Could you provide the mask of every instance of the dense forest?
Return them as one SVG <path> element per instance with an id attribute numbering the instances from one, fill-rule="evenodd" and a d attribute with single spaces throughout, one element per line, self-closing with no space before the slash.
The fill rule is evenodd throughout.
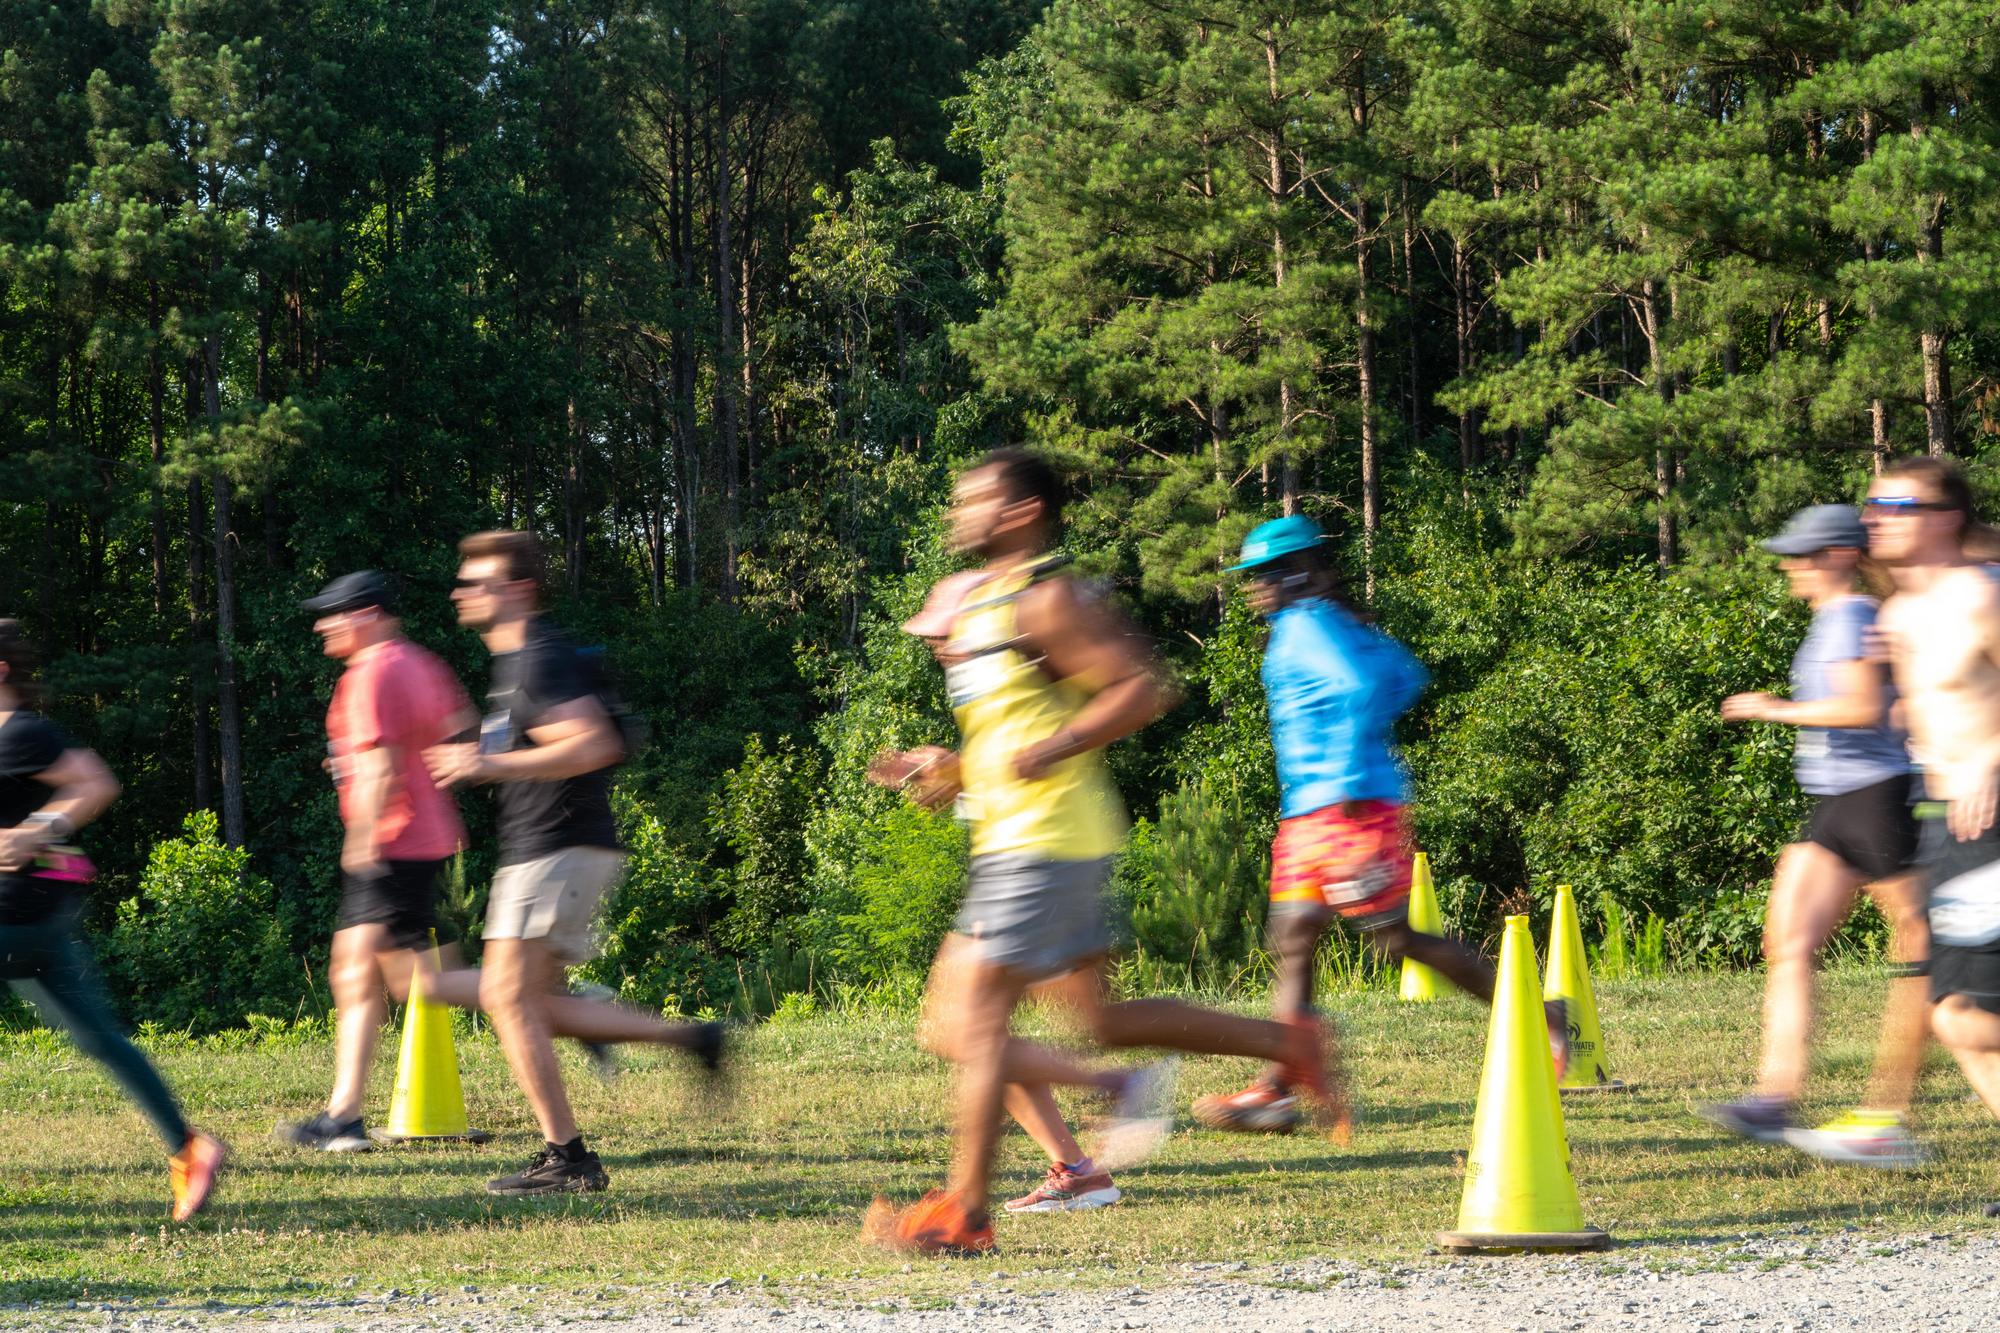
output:
<path id="1" fill-rule="evenodd" d="M 907 986 L 948 919 L 964 854 L 958 830 L 867 787 L 859 770 L 876 747 L 950 736 L 935 668 L 894 626 L 948 564 L 938 517 L 955 465 L 1005 440 L 1046 450 L 1074 484 L 1068 551 L 1128 603 L 1183 686 L 1185 703 L 1114 757 L 1137 827 L 1117 883 L 1139 960 L 1198 983 L 1250 976 L 1275 792 L 1257 677 L 1258 632 L 1221 567 L 1255 521 L 1303 509 L 1336 533 L 1352 599 L 1419 652 L 1435 680 L 1404 734 L 1447 910 L 1477 936 L 1504 910 L 1574 882 L 1592 932 L 1643 932 L 1687 964 L 1750 958 L 1772 859 L 1801 813 L 1780 731 L 1719 723 L 1722 694 L 1778 685 L 1805 621 L 1751 542 L 1804 502 L 1854 497 L 1882 458 L 1923 451 L 1963 457 L 1984 494 L 2000 479 L 2000 11 L 1978 0 L 703 0 L 0 0 L 0 604 L 46 644 L 55 716 L 107 756 L 127 795 L 88 839 L 105 873 L 90 917 L 134 1017 L 197 1029 L 324 1008 L 319 978 L 337 882 L 335 801 L 318 763 L 333 672 L 297 603 L 335 573 L 374 566 L 404 581 L 408 629 L 482 689 L 485 657 L 445 604 L 458 535 L 489 525 L 532 527 L 554 553 L 557 615 L 605 653 L 654 736 L 619 788 L 634 872 L 612 905 L 598 976 L 643 1002 L 719 1010 L 857 986 Z M 472 929 L 491 862 L 490 814 L 478 796 L 451 910 Z"/>

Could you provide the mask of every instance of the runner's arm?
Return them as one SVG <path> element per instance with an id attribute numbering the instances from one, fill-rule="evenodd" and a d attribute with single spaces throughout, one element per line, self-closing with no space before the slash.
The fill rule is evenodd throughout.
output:
<path id="1" fill-rule="evenodd" d="M 35 775 L 37 781 L 56 790 L 53 796 L 23 824 L 0 832 L 0 868 L 13 869 L 26 864 L 44 847 L 64 840 L 97 817 L 119 795 L 120 785 L 99 756 L 90 749 L 78 747 L 64 750 L 53 766 Z"/>
<path id="2" fill-rule="evenodd" d="M 1794 726 L 1839 729 L 1874 728 L 1882 725 L 1885 718 L 1885 667 L 1880 663 L 1866 659 L 1853 659 L 1830 664 L 1827 675 L 1835 693 L 1823 699 L 1808 701 L 1786 700 L 1761 691 L 1729 697 L 1722 706 L 1723 718 L 1732 721 L 1762 721 Z"/>
<path id="3" fill-rule="evenodd" d="M 490 782 L 531 780 L 556 781 L 579 776 L 615 765 L 625 757 L 624 744 L 615 725 L 595 695 L 584 695 L 548 709 L 526 733 L 533 746 L 508 752 L 479 756 L 480 780 Z"/>
<path id="4" fill-rule="evenodd" d="M 1135 732 L 1161 715 L 1176 702 L 1160 678 L 1136 631 L 1103 600 L 1083 596 L 1073 578 L 1055 578 L 1031 588 L 1018 602 L 1019 629 L 1052 678 L 1077 684 L 1091 696 L 1073 719 L 1056 734 L 1021 751 L 1015 767 L 1022 778 L 1037 778 L 1055 763 L 1107 745 Z"/>
<path id="5" fill-rule="evenodd" d="M 376 843 L 376 830 L 393 786 L 394 749 L 386 745 L 376 745 L 348 755 L 351 815 L 346 828 L 340 859 L 342 869 L 353 874 L 367 874 L 382 862 Z"/>

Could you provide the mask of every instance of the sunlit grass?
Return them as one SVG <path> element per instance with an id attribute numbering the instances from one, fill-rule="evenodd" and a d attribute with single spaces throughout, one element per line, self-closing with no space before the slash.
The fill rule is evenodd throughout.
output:
<path id="1" fill-rule="evenodd" d="M 267 1138 L 274 1120 L 309 1111 L 324 1094 L 331 1049 L 321 1040 L 253 1046 L 163 1042 L 160 1059 L 198 1121 L 232 1140 L 237 1155 L 209 1213 L 188 1228 L 166 1226 L 165 1168 L 143 1123 L 88 1061 L 45 1035 L 1 1042 L 0 1302 L 119 1298 L 240 1301 L 382 1288 L 453 1293 L 534 1284 L 562 1292 L 617 1285 L 839 1281 L 844 1289 L 913 1299 L 952 1291 L 999 1266 L 1025 1285 L 1123 1281 L 1189 1260 L 1276 1262 L 1314 1254 L 1378 1261 L 1421 1256 L 1454 1218 L 1484 1032 L 1484 1012 L 1461 999 L 1410 1007 L 1370 990 L 1336 996 L 1365 1116 L 1352 1149 L 1311 1139 L 1233 1138 L 1190 1129 L 1145 1168 L 1121 1176 L 1129 1201 L 1101 1214 L 1000 1220 L 1002 1256 L 993 1264 L 905 1265 L 857 1243 L 857 1221 L 874 1192 L 907 1199 L 939 1181 L 947 1163 L 947 1074 L 914 1046 L 906 1012 L 836 1013 L 765 1025 L 748 1036 L 734 1114 L 718 1117 L 671 1055 L 641 1055 L 608 1087 L 571 1065 L 579 1118 L 613 1176 L 608 1194 L 560 1200 L 490 1199 L 480 1184 L 532 1152 L 536 1139 L 490 1035 L 459 1043 L 472 1120 L 499 1133 L 489 1147 L 413 1149 L 339 1159 L 299 1154 Z M 1683 1247 L 1778 1229 L 1949 1229 L 1980 1225 L 1977 1206 L 2000 1189 L 1992 1158 L 2000 1133 L 1940 1057 L 1925 1080 L 1919 1113 L 1938 1160 L 1921 1172 L 1883 1173 L 1820 1166 L 1784 1150 L 1730 1141 L 1692 1115 L 1697 1103 L 1741 1091 L 1752 1068 L 1758 976 L 1680 976 L 1599 986 L 1612 1072 L 1637 1084 L 1633 1093 L 1569 1102 L 1569 1127 L 1586 1216 L 1629 1246 Z M 1860 1090 L 1885 979 L 1879 971 L 1851 969 L 1828 981 L 1815 1093 L 1824 1111 Z M 1182 1099 L 1240 1083 L 1248 1063 L 1204 1058 L 1186 1063 Z M 1024 1190 L 1042 1170 L 1031 1145 L 1014 1133 L 1005 1140 L 1001 1183 Z M 384 1051 L 374 1118 L 386 1109 L 393 1051 Z"/>

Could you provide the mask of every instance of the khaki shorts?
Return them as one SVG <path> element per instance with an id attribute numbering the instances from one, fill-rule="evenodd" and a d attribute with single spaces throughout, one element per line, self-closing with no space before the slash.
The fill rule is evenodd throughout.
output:
<path id="1" fill-rule="evenodd" d="M 594 923 L 600 903 L 622 873 L 627 858 L 621 850 L 579 845 L 526 861 L 501 866 L 496 872 L 490 892 L 484 935 L 488 939 L 541 939 L 558 961 L 572 965 L 588 960 L 596 950 Z"/>

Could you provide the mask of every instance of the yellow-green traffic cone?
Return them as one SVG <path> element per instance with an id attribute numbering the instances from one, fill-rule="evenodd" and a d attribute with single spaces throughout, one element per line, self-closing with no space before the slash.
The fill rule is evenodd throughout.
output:
<path id="1" fill-rule="evenodd" d="M 456 1057 L 449 1009 L 424 995 L 424 968 L 413 968 L 406 1008 L 397 1077 L 387 1125 L 378 1136 L 383 1142 L 440 1141 L 487 1142 L 491 1133 L 469 1127 Z"/>
<path id="2" fill-rule="evenodd" d="M 1433 883 L 1427 853 L 1417 852 L 1414 858 L 1408 910 L 1408 924 L 1412 931 L 1435 936 L 1443 935 L 1442 916 Z M 1400 997 L 1403 1001 L 1420 1002 L 1436 1000 L 1445 993 L 1442 978 L 1431 968 L 1406 956 L 1401 963 Z"/>
<path id="3" fill-rule="evenodd" d="M 1559 1083 L 1561 1093 L 1624 1091 L 1629 1085 L 1610 1076 L 1582 938 L 1579 915 L 1572 887 L 1562 884 L 1557 890 L 1549 942 L 1547 969 L 1543 990 L 1544 1001 L 1562 1000 L 1566 1007 L 1569 1054 L 1566 1073 Z"/>
<path id="4" fill-rule="evenodd" d="M 1571 1168 L 1562 1112 L 1549 1050 L 1544 1008 L 1536 992 L 1535 961 L 1527 916 L 1506 918 L 1478 1102 L 1456 1231 L 1439 1234 L 1439 1243 L 1449 1250 L 1516 1249 L 1580 1250 L 1608 1248 L 1609 1233 L 1585 1225 Z"/>

